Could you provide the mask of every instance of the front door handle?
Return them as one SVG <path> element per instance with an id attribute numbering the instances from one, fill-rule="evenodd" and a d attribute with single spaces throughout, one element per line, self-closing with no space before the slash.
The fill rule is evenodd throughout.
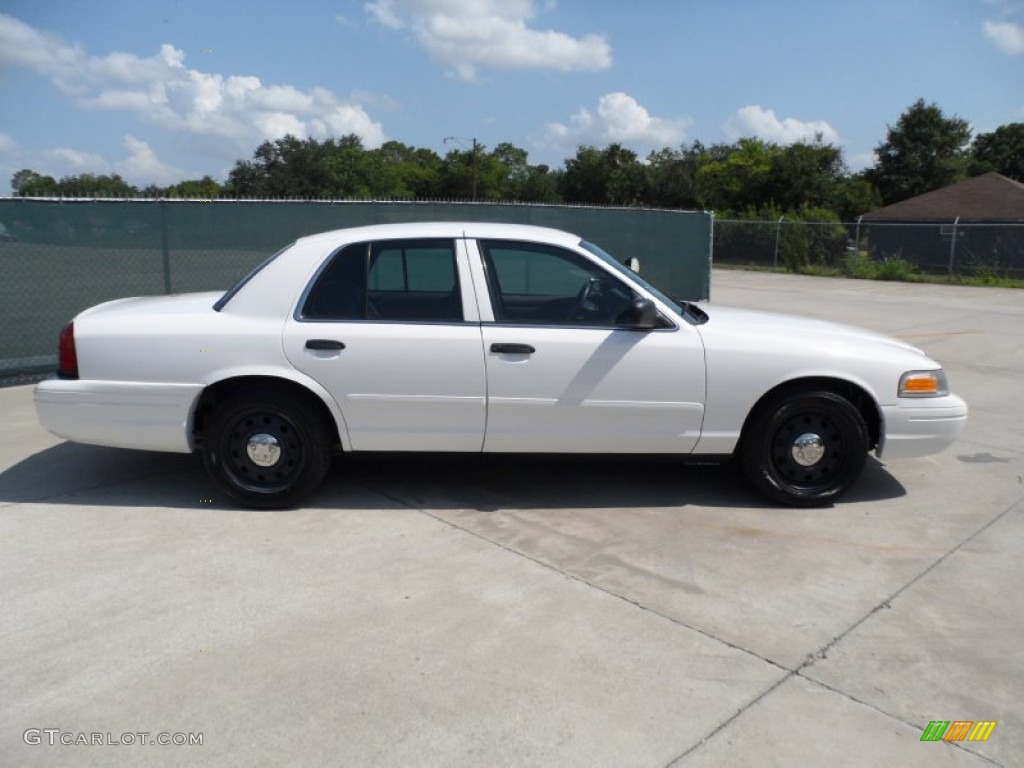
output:
<path id="1" fill-rule="evenodd" d="M 528 344 L 510 343 L 495 343 L 490 346 L 490 351 L 494 353 L 517 354 L 531 354 L 536 351 L 534 347 Z"/>
<path id="2" fill-rule="evenodd" d="M 345 344 L 339 341 L 323 339 L 311 339 L 306 341 L 305 346 L 306 349 L 315 350 L 345 350 Z"/>

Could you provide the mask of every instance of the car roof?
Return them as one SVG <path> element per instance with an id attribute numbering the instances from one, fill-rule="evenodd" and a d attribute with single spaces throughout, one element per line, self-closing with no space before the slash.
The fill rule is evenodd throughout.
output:
<path id="1" fill-rule="evenodd" d="M 327 241 L 342 241 L 353 242 L 361 240 L 437 237 L 463 237 L 542 241 L 570 245 L 577 245 L 581 238 L 577 235 L 553 228 L 530 225 L 494 222 L 438 221 L 377 224 L 334 230 L 310 235 L 298 239 L 297 244 L 309 244 Z"/>

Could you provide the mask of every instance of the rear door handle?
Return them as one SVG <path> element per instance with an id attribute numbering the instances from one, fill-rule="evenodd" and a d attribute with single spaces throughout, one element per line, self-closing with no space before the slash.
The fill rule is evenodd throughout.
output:
<path id="1" fill-rule="evenodd" d="M 345 350 L 345 344 L 339 341 L 323 339 L 311 339 L 306 341 L 305 346 L 306 349 L 315 350 Z"/>
<path id="2" fill-rule="evenodd" d="M 490 346 L 490 351 L 494 353 L 517 354 L 531 354 L 536 351 L 534 347 L 528 344 L 510 343 L 495 343 Z"/>

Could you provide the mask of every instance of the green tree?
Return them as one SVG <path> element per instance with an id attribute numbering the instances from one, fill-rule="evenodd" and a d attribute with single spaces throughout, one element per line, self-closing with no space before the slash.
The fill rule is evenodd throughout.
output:
<path id="1" fill-rule="evenodd" d="M 557 189 L 556 177 L 550 172 L 550 168 L 545 165 L 530 165 L 527 151 L 505 141 L 497 145 L 490 155 L 504 169 L 498 199 L 526 202 L 556 202 L 560 199 Z"/>
<path id="2" fill-rule="evenodd" d="M 650 183 L 649 190 L 649 203 L 654 206 L 666 208 L 689 209 L 701 208 L 701 204 L 698 199 L 697 184 L 698 171 L 706 153 L 702 144 L 695 142 L 690 146 L 682 146 L 678 149 L 664 148 L 658 151 L 653 151 L 648 155 L 647 162 Z"/>
<path id="3" fill-rule="evenodd" d="M 639 162 L 636 154 L 616 142 L 601 150 L 591 146 L 579 146 L 575 157 L 565 160 L 565 168 L 560 180 L 560 194 L 566 202 L 614 205 L 642 205 L 648 198 L 648 181 L 646 167 Z"/>
<path id="4" fill-rule="evenodd" d="M 218 182 L 208 175 L 198 179 L 186 180 L 166 188 L 162 196 L 178 198 L 191 198 L 210 199 L 218 197 L 221 193 L 222 187 Z M 148 187 L 142 191 L 142 196 L 150 196 L 146 194 L 152 190 Z"/>
<path id="5" fill-rule="evenodd" d="M 358 135 L 350 134 L 338 140 L 330 139 L 318 145 L 304 160 L 303 166 L 313 178 L 305 197 L 328 197 L 337 199 L 354 198 L 362 199 L 387 196 L 388 180 L 380 177 L 383 164 L 375 162 L 376 157 L 368 155 Z"/>
<path id="6" fill-rule="evenodd" d="M 697 195 L 702 208 L 719 211 L 735 211 L 755 209 L 763 206 L 769 202 L 767 187 L 778 147 L 754 138 L 741 139 L 732 147 L 717 146 L 710 149 L 704 162 L 700 165 L 697 175 Z"/>
<path id="7" fill-rule="evenodd" d="M 389 176 L 393 181 L 391 196 L 397 198 L 431 198 L 440 196 L 439 186 L 440 170 L 444 161 L 432 150 L 415 148 L 396 141 L 389 141 L 376 150 L 372 151 L 384 168 L 388 169 Z"/>
<path id="8" fill-rule="evenodd" d="M 30 169 L 22 169 L 13 174 L 11 181 L 11 186 L 16 197 L 44 197 L 55 196 L 59 194 L 56 180 L 50 176 L 44 176 Z"/>
<path id="9" fill-rule="evenodd" d="M 83 174 L 63 177 L 57 183 L 57 193 L 62 196 L 73 197 L 131 197 L 138 194 L 138 189 L 127 182 L 118 174 L 106 175 L 87 174 Z"/>
<path id="10" fill-rule="evenodd" d="M 964 178 L 966 174 L 966 159 L 965 148 L 971 136 L 970 124 L 958 117 L 947 117 L 937 105 L 925 103 L 923 99 L 919 99 L 901 115 L 896 125 L 888 128 L 886 141 L 876 147 L 876 164 L 865 175 L 878 188 L 886 205 L 941 188 Z"/>
<path id="11" fill-rule="evenodd" d="M 1011 123 L 999 127 L 993 132 L 980 134 L 975 137 L 971 147 L 971 175 L 977 175 L 993 171 L 1024 183 L 1024 123 Z"/>
<path id="12" fill-rule="evenodd" d="M 838 215 L 841 221 L 853 221 L 858 217 L 882 206 L 882 197 L 875 185 L 861 175 L 856 175 L 843 178 L 837 185 L 830 206 Z"/>
<path id="13" fill-rule="evenodd" d="M 107 175 L 85 174 L 64 176 L 57 182 L 50 176 L 43 176 L 29 169 L 22 169 L 13 175 L 11 184 L 17 196 L 28 197 L 64 196 L 71 197 L 130 197 L 138 194 L 138 188 L 130 184 L 117 174 Z"/>
<path id="14" fill-rule="evenodd" d="M 527 151 L 507 142 L 502 142 L 495 147 L 491 155 L 504 169 L 504 176 L 500 198 L 507 200 L 520 200 L 520 190 L 530 175 L 530 169 Z"/>
<path id="15" fill-rule="evenodd" d="M 266 141 L 258 146 L 251 161 L 238 161 L 229 174 L 225 192 L 240 197 L 269 197 L 312 198 L 328 196 L 343 197 L 354 193 L 360 186 L 359 174 L 354 171 L 358 158 L 363 152 L 361 141 L 358 136 L 352 135 L 320 142 L 314 139 L 300 139 L 292 135 L 287 135 L 272 142 Z"/>
<path id="16" fill-rule="evenodd" d="M 559 192 L 560 173 L 552 170 L 545 164 L 529 166 L 527 178 L 520 185 L 518 193 L 514 199 L 524 202 L 541 203 L 555 203 L 563 201 Z"/>
<path id="17" fill-rule="evenodd" d="M 772 203 L 785 211 L 793 211 L 808 207 L 824 207 L 832 202 L 845 172 L 841 150 L 831 145 L 822 144 L 820 140 L 811 143 L 800 142 L 784 147 L 775 147 L 771 153 L 771 165 L 768 178 L 764 180 L 762 190 L 767 202 Z"/>
<path id="18" fill-rule="evenodd" d="M 452 149 L 445 156 L 440 168 L 438 185 L 441 197 L 453 200 L 496 200 L 502 198 L 508 170 L 498 157 L 486 152 L 485 145 L 475 143 L 472 149 Z"/>

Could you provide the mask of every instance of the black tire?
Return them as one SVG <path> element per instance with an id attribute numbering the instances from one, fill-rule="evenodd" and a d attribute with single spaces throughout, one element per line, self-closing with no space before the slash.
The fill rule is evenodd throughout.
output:
<path id="1" fill-rule="evenodd" d="M 839 498 L 855 483 L 863 468 L 869 446 L 868 429 L 860 412 L 845 398 L 831 391 L 821 390 L 786 394 L 764 403 L 752 416 L 746 427 L 739 452 L 740 465 L 754 487 L 772 500 L 788 506 L 803 507 L 825 506 Z M 809 435 L 819 439 L 807 439 L 803 451 L 797 445 L 798 438 Z"/>
<path id="2" fill-rule="evenodd" d="M 203 444 L 203 459 L 205 468 L 218 487 L 239 504 L 252 508 L 277 509 L 295 506 L 319 486 L 330 466 L 331 456 L 329 436 L 320 414 L 305 400 L 285 392 L 268 389 L 252 389 L 240 392 L 216 407 L 207 421 Z M 250 440 L 260 435 L 268 435 L 267 446 L 250 445 Z"/>

